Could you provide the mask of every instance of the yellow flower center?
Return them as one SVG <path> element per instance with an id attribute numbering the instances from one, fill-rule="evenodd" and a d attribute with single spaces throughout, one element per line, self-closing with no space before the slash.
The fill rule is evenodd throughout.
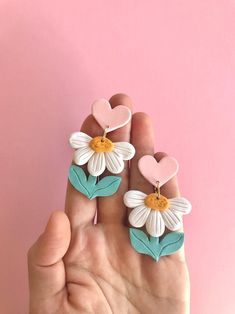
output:
<path id="1" fill-rule="evenodd" d="M 114 145 L 112 141 L 105 137 L 101 136 L 97 136 L 92 139 L 89 144 L 91 148 L 91 149 L 98 153 L 105 152 L 109 152 L 113 151 L 114 147 Z"/>
<path id="2" fill-rule="evenodd" d="M 165 210 L 169 207 L 169 202 L 167 198 L 162 195 L 158 196 L 160 197 L 158 198 L 156 193 L 152 193 L 148 195 L 145 198 L 144 202 L 146 206 L 154 210 L 164 211 Z"/>

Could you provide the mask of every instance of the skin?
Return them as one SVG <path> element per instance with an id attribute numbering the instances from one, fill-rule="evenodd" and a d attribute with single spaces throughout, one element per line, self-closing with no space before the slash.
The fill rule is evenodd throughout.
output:
<path id="1" fill-rule="evenodd" d="M 137 163 L 140 157 L 147 154 L 153 155 L 158 161 L 167 154 L 161 152 L 154 154 L 154 145 L 155 141 L 152 123 L 150 117 L 144 113 L 134 113 L 132 117 L 132 121 L 125 126 L 108 134 L 108 138 L 114 141 L 130 141 L 136 149 L 136 154 L 130 162 L 126 162 L 125 169 L 121 174 L 122 182 L 118 192 L 112 196 L 95 199 L 91 201 L 72 187 L 68 181 L 65 205 L 65 212 L 59 211 L 53 212 L 44 231 L 38 239 L 29 250 L 28 256 L 30 302 L 30 314 L 75 314 L 79 313 L 116 314 L 135 313 L 162 314 L 184 314 L 189 313 L 189 277 L 183 248 L 175 254 L 161 258 L 159 262 L 155 262 L 151 257 L 137 253 L 130 244 L 127 219 L 129 211 L 123 204 L 123 194 L 130 189 L 137 189 L 146 193 L 153 193 L 153 188 L 140 174 L 137 167 Z M 88 116 L 82 126 L 81 130 L 93 137 L 102 134 L 102 130 L 92 116 Z M 161 193 L 168 198 L 175 197 L 180 195 L 177 179 L 175 176 L 161 188 Z M 110 98 L 111 106 L 124 105 L 132 109 L 132 100 L 125 94 L 116 94 Z M 97 224 L 93 223 L 97 211 Z M 104 175 L 110 174 L 106 171 Z"/>

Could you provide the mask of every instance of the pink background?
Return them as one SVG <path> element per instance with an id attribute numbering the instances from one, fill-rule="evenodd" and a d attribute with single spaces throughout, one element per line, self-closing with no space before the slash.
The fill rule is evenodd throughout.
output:
<path id="1" fill-rule="evenodd" d="M 27 249 L 43 229 L 50 212 L 55 209 L 63 209 L 67 172 L 72 152 L 67 142 L 70 133 L 79 129 L 82 121 L 90 111 L 90 104 L 97 98 L 107 98 L 118 92 L 128 93 L 133 99 L 136 111 L 145 111 L 153 117 L 156 131 L 156 149 L 165 151 L 177 158 L 180 164 L 179 176 L 182 194 L 193 202 L 193 213 L 185 219 L 187 257 L 191 275 L 193 314 L 235 314 L 234 281 L 235 209 L 232 197 L 235 184 L 234 168 L 235 152 L 234 148 L 235 50 L 235 1 L 207 0 L 148 1 L 132 0 L 113 1 L 43 0 L 38 1 L 24 0 L 17 1 L 1 0 L 0 5 L 0 151 L 0 197 L 1 201 L 0 230 L 1 265 L 0 270 L 0 314 L 26 314 L 28 301 L 26 257 Z"/>

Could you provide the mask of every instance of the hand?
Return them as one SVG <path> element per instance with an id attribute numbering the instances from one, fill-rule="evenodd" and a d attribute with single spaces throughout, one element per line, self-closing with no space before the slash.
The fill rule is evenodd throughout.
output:
<path id="1" fill-rule="evenodd" d="M 182 314 L 189 313 L 189 277 L 183 249 L 170 256 L 162 257 L 159 262 L 155 262 L 151 257 L 136 253 L 130 243 L 127 221 L 128 211 L 123 202 L 123 194 L 129 189 L 137 189 L 150 194 L 153 188 L 140 174 L 137 168 L 138 159 L 142 156 L 147 154 L 154 155 L 158 161 L 166 154 L 160 153 L 154 154 L 154 136 L 152 124 L 150 119 L 145 113 L 135 113 L 132 117 L 132 123 L 110 133 L 109 138 L 114 141 L 130 141 L 136 149 L 136 154 L 128 166 L 127 162 L 124 170 L 121 174 L 122 182 L 117 193 L 112 196 L 89 200 L 83 195 L 77 191 L 68 183 L 66 199 L 65 212 L 55 211 L 51 216 L 44 232 L 30 249 L 28 254 L 30 301 L 30 314 L 67 314 L 84 313 L 107 314 L 111 313 L 120 314 L 130 313 L 153 314 Z M 102 135 L 102 130 L 91 115 L 83 123 L 81 130 L 91 136 Z M 180 196 L 176 176 L 161 188 L 162 194 L 168 197 Z M 122 104 L 131 108 L 131 101 L 128 96 L 121 94 L 116 94 L 110 100 L 112 107 Z M 93 223 L 97 211 L 97 224 Z"/>

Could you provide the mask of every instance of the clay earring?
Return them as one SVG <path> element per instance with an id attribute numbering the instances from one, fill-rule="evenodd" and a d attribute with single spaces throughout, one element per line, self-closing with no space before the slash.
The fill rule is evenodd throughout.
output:
<path id="1" fill-rule="evenodd" d="M 105 99 L 98 99 L 92 105 L 92 114 L 96 120 L 103 129 L 103 134 L 95 136 L 93 138 L 83 132 L 78 132 L 72 133 L 69 140 L 71 147 L 75 149 L 73 159 L 74 165 L 70 166 L 69 179 L 74 187 L 89 198 L 91 199 L 97 196 L 109 196 L 116 192 L 121 182 L 121 177 L 115 176 L 106 176 L 97 183 L 97 177 L 103 173 L 106 168 L 113 174 L 117 174 L 122 172 L 124 168 L 124 161 L 129 160 L 135 155 L 135 149 L 133 145 L 127 142 L 112 142 L 107 136 L 108 133 L 124 126 L 131 120 L 131 110 L 125 106 L 121 105 L 112 108 L 109 102 Z M 77 166 L 85 165 L 87 162 L 87 169 L 90 175 L 87 179 L 83 169 Z"/>
<path id="2" fill-rule="evenodd" d="M 167 198 L 160 193 L 160 188 L 176 174 L 178 170 L 178 163 L 174 158 L 166 156 L 158 162 L 156 160 L 153 156 L 145 155 L 138 161 L 138 167 L 141 173 L 153 186 L 154 192 L 147 195 L 141 191 L 135 190 L 130 190 L 124 194 L 124 202 L 127 207 L 132 208 L 129 218 L 130 224 L 136 228 L 140 228 L 145 225 L 150 238 L 141 230 L 130 228 L 130 237 L 132 245 L 137 252 L 152 256 L 155 260 L 159 260 L 160 256 L 167 255 L 174 253 L 183 245 L 184 239 L 184 234 L 180 232 L 174 232 L 183 226 L 182 215 L 188 214 L 191 210 L 191 203 L 185 198 L 181 197 Z M 173 232 L 169 233 L 160 241 L 159 237 L 163 235 L 166 228 Z"/>

